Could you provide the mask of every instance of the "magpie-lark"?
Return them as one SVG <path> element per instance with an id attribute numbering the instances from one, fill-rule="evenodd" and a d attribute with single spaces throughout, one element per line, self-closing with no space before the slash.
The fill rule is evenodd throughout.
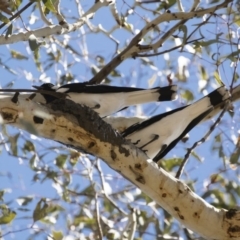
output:
<path id="1" fill-rule="evenodd" d="M 177 86 L 173 85 L 172 86 L 160 87 L 149 89 L 126 87 L 121 87 L 105 85 L 89 85 L 86 83 L 75 83 L 67 84 L 59 87 L 52 85 L 54 84 L 46 83 L 40 86 L 34 86 L 36 89 L 41 90 L 54 92 L 61 93 L 65 93 L 67 98 L 77 103 L 86 105 L 95 111 L 98 112 L 101 117 L 107 116 L 124 109 L 132 105 L 141 104 L 150 102 L 161 101 L 168 101 L 176 99 L 176 94 Z M 57 98 L 50 94 L 42 93 L 36 95 L 33 100 L 42 103 L 49 103 Z"/>
<path id="2" fill-rule="evenodd" d="M 154 116 L 140 123 L 134 124 L 125 130 L 122 134 L 122 136 L 129 140 L 148 155 L 149 158 L 153 159 L 153 161 L 157 162 L 163 158 L 176 144 L 208 114 L 214 109 L 214 107 L 230 98 L 230 95 L 228 91 L 225 87 L 220 87 L 206 96 L 194 103 L 165 113 Z"/>

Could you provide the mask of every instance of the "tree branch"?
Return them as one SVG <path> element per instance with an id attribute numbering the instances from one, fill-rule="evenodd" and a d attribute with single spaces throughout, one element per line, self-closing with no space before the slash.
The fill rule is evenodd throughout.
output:
<path id="1" fill-rule="evenodd" d="M 229 239 L 236 240 L 240 238 L 240 211 L 236 210 L 230 210 L 218 209 L 212 206 L 198 196 L 186 185 L 162 169 L 160 169 L 140 150 L 124 139 L 116 132 L 94 112 L 90 109 L 84 106 L 79 105 L 69 100 L 59 99 L 48 105 L 43 106 L 20 95 L 17 98 L 17 103 L 9 97 L 1 96 L 0 107 L 0 112 L 3 123 L 19 127 L 37 135 L 57 141 L 74 148 L 78 150 L 84 151 L 103 159 L 110 167 L 118 172 L 138 187 L 184 225 L 193 231 L 208 239 L 223 240 Z"/>
<path id="2" fill-rule="evenodd" d="M 119 54 L 114 58 L 94 76 L 88 83 L 94 84 L 99 83 L 110 74 L 112 70 L 122 63 L 126 59 L 132 57 L 136 57 L 140 53 L 158 49 L 169 37 L 178 27 L 186 21 L 194 17 L 198 17 L 202 16 L 206 14 L 211 14 L 217 10 L 225 7 L 233 0 L 227 0 L 222 3 L 213 7 L 190 12 L 163 13 L 152 21 L 146 24 L 140 32 L 134 37 L 126 48 Z M 139 43 L 145 36 L 148 32 L 153 30 L 156 26 L 163 22 L 175 21 L 178 20 L 182 20 L 169 30 L 155 43 L 151 45 L 140 45 Z"/>
<path id="3" fill-rule="evenodd" d="M 68 24 L 64 22 L 64 26 L 58 25 L 53 25 L 38 29 L 25 32 L 20 32 L 16 34 L 11 35 L 6 38 L 4 35 L 0 36 L 0 45 L 3 45 L 15 43 L 21 41 L 27 41 L 29 40 L 29 36 L 33 34 L 34 36 L 39 37 L 45 38 L 55 34 L 60 35 L 67 34 L 71 32 L 75 31 L 81 27 L 82 27 L 85 22 L 85 20 L 91 18 L 99 8 L 106 6 L 110 5 L 111 4 L 111 0 L 102 0 L 104 1 L 99 1 L 92 6 L 77 22 L 72 24 Z"/>

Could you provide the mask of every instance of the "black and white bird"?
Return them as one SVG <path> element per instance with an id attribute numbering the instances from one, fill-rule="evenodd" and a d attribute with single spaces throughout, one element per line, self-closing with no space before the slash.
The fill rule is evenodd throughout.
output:
<path id="1" fill-rule="evenodd" d="M 129 140 L 139 148 L 146 153 L 149 158 L 153 159 L 154 162 L 157 162 L 163 158 L 185 135 L 206 117 L 214 108 L 214 107 L 230 98 L 230 94 L 225 87 L 220 87 L 206 96 L 194 103 L 165 113 L 154 116 L 140 123 L 134 124 L 125 130 L 122 134 L 122 136 Z"/>
<path id="2" fill-rule="evenodd" d="M 101 117 L 104 117 L 110 115 L 126 108 L 129 106 L 151 102 L 162 101 L 168 101 L 176 99 L 176 94 L 177 86 L 175 85 L 163 87 L 158 87 L 150 89 L 137 88 L 127 87 L 121 87 L 105 85 L 90 85 L 86 83 L 74 83 L 68 84 L 58 87 L 52 84 L 48 83 L 40 86 L 34 86 L 36 89 L 41 90 L 53 92 L 66 94 L 66 97 L 77 103 L 85 105 L 97 112 L 98 112 Z M 37 93 L 33 99 L 35 101 L 42 103 L 49 103 L 57 98 L 57 97 L 50 94 L 42 93 Z"/>

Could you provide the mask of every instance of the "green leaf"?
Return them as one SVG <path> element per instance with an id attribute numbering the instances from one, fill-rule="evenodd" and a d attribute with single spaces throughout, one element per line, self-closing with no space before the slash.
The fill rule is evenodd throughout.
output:
<path id="1" fill-rule="evenodd" d="M 213 40 L 206 41 L 202 41 L 198 42 L 199 45 L 203 47 L 209 46 L 209 45 L 217 43 L 225 43 L 223 42 L 222 42 L 217 39 L 211 39 Z"/>
<path id="2" fill-rule="evenodd" d="M 214 76 L 219 85 L 222 86 L 223 84 L 223 83 L 218 72 L 216 70 L 214 73 Z"/>
<path id="3" fill-rule="evenodd" d="M 35 52 L 38 48 L 39 50 L 39 46 L 43 43 L 42 42 L 38 40 L 34 34 L 32 34 L 30 35 L 28 40 L 31 51 Z"/>
<path id="4" fill-rule="evenodd" d="M 222 140 L 221 135 L 222 134 L 219 134 L 215 136 L 215 140 L 216 142 L 221 143 Z"/>
<path id="5" fill-rule="evenodd" d="M 68 155 L 62 154 L 60 155 L 56 158 L 56 165 L 60 168 L 62 169 L 68 157 Z"/>
<path id="6" fill-rule="evenodd" d="M 207 80 L 208 79 L 208 75 L 206 70 L 205 67 L 201 66 L 200 65 L 200 69 L 201 77 L 202 79 Z"/>
<path id="7" fill-rule="evenodd" d="M 6 191 L 2 190 L 0 192 L 0 201 L 3 201 L 3 197 L 5 192 Z"/>
<path id="8" fill-rule="evenodd" d="M 53 213 L 57 212 L 64 211 L 64 208 L 58 205 L 48 205 L 47 211 L 48 215 L 49 213 Z"/>
<path id="9" fill-rule="evenodd" d="M 23 149 L 22 149 L 24 153 L 29 152 L 33 152 L 31 151 L 35 152 L 35 148 L 33 143 L 32 142 L 27 140 L 24 145 Z"/>
<path id="10" fill-rule="evenodd" d="M 8 207 L 9 206 L 7 206 L 3 204 L 4 205 L 0 205 L 0 225 L 4 224 L 8 224 L 12 222 L 16 215 L 16 212 L 15 211 L 11 211 Z"/>
<path id="11" fill-rule="evenodd" d="M 235 51 L 230 54 L 223 57 L 222 59 L 228 58 L 229 59 L 234 62 L 236 62 L 238 60 L 240 52 L 240 48 L 239 50 Z"/>
<path id="12" fill-rule="evenodd" d="M 39 60 L 40 56 L 39 55 L 39 49 L 36 49 L 34 52 L 34 60 L 37 67 L 39 71 L 42 71 L 41 62 Z"/>
<path id="13" fill-rule="evenodd" d="M 63 84 L 73 81 L 71 80 L 74 80 L 74 76 L 70 73 L 66 73 L 62 75 L 61 75 L 60 79 L 62 80 L 60 81 L 62 85 Z"/>
<path id="14" fill-rule="evenodd" d="M 35 222 L 44 218 L 48 215 L 48 214 L 57 212 L 62 211 L 65 209 L 58 205 L 52 205 L 48 204 L 44 198 L 42 198 L 37 204 L 37 205 L 33 213 L 33 217 L 34 221 Z"/>
<path id="15" fill-rule="evenodd" d="M 26 60 L 29 58 L 25 56 L 18 52 L 14 50 L 10 50 L 10 51 L 12 58 L 14 58 L 20 60 Z"/>
<path id="16" fill-rule="evenodd" d="M 115 77 L 122 77 L 122 74 L 118 71 L 115 69 L 112 71 L 111 70 L 110 76 Z"/>
<path id="17" fill-rule="evenodd" d="M 193 151 L 192 150 L 191 155 L 196 158 L 199 162 L 203 162 L 202 161 L 201 157 L 195 152 Z"/>
<path id="18" fill-rule="evenodd" d="M 47 212 L 48 204 L 47 204 L 45 199 L 41 199 L 37 204 L 34 210 L 33 214 L 33 218 L 34 222 L 38 221 L 38 220 L 42 219 L 47 216 Z"/>
<path id="19" fill-rule="evenodd" d="M 237 164 L 240 158 L 240 149 L 238 146 L 235 151 L 234 151 L 230 157 L 230 163 L 233 164 Z"/>
<path id="20" fill-rule="evenodd" d="M 194 99 L 193 93 L 191 91 L 187 90 L 186 90 L 181 94 L 182 96 L 182 98 L 186 99 L 188 101 L 193 101 Z"/>
<path id="21" fill-rule="evenodd" d="M 12 4 L 12 8 L 14 11 L 17 10 L 22 2 L 22 0 L 14 0 L 14 4 Z"/>
<path id="22" fill-rule="evenodd" d="M 158 8 L 155 10 L 158 11 L 164 9 L 166 10 L 167 9 L 171 8 L 176 2 L 176 0 L 169 0 L 167 1 L 162 1 Z"/>
<path id="23" fill-rule="evenodd" d="M 56 13 L 56 10 L 53 4 L 52 0 L 42 0 L 42 1 L 47 9 L 51 11 L 52 12 Z"/>
<path id="24" fill-rule="evenodd" d="M 60 231 L 54 231 L 52 232 L 53 238 L 55 240 L 62 240 L 63 238 L 63 233 Z"/>
<path id="25" fill-rule="evenodd" d="M 74 151 L 70 151 L 70 155 L 69 164 L 70 162 L 71 166 L 75 166 L 78 161 L 78 160 L 81 155 L 79 152 Z"/>
<path id="26" fill-rule="evenodd" d="M 240 18 L 235 17 L 237 18 L 234 20 L 234 22 L 235 24 L 239 26 L 240 26 Z"/>
<path id="27" fill-rule="evenodd" d="M 44 179 L 43 180 L 44 182 L 47 178 L 50 179 L 51 179 L 55 181 L 55 180 L 58 176 L 58 172 L 49 170 L 48 172 L 47 170 L 47 173 Z"/>
<path id="28" fill-rule="evenodd" d="M 0 12 L 0 21 L 6 23 L 6 24 L 9 23 L 9 19 Z"/>
<path id="29" fill-rule="evenodd" d="M 179 167 L 181 164 L 183 160 L 182 158 L 172 158 L 170 159 L 165 159 L 160 161 L 160 167 L 163 167 L 166 171 L 170 172 L 171 171 L 176 167 Z"/>
<path id="30" fill-rule="evenodd" d="M 35 154 L 30 158 L 29 163 L 30 168 L 34 171 L 39 171 L 39 168 L 37 167 L 38 157 L 37 159 L 36 154 Z"/>
<path id="31" fill-rule="evenodd" d="M 222 178 L 220 174 L 219 173 L 215 173 L 210 176 L 210 180 L 211 184 L 219 182 L 221 179 L 222 181 Z"/>

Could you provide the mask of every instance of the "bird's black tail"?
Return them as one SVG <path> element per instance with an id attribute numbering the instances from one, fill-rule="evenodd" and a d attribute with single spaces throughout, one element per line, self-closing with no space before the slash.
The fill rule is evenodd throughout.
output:
<path id="1" fill-rule="evenodd" d="M 177 88 L 176 84 L 171 86 L 161 87 L 155 87 L 157 88 L 139 90 L 130 92 L 126 92 L 126 102 L 128 106 L 133 105 L 151 102 L 164 101 L 171 101 L 176 99 L 177 97 L 177 92 L 176 94 Z"/>
<path id="2" fill-rule="evenodd" d="M 187 118 L 191 119 L 190 123 L 188 125 L 182 132 L 178 137 L 167 146 L 160 151 L 152 160 L 156 162 L 162 159 L 185 135 L 203 120 L 207 115 L 211 113 L 214 108 L 215 107 L 229 99 L 231 96 L 229 91 L 223 86 L 222 86 L 196 102 L 188 106 L 181 110 Z M 178 119 L 177 115 L 176 114 L 176 119 Z M 176 128 L 178 127 L 177 125 Z"/>

